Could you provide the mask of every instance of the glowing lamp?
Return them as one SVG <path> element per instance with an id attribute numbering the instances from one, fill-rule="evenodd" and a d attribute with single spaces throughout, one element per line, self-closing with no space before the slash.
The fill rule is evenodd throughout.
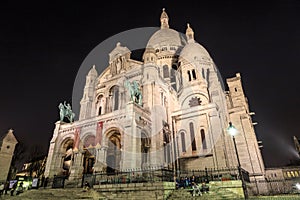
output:
<path id="1" fill-rule="evenodd" d="M 238 135 L 236 134 L 238 133 L 236 128 L 232 125 L 232 122 L 229 122 L 229 127 L 227 129 L 228 133 L 232 136 Z"/>
<path id="2" fill-rule="evenodd" d="M 297 184 L 295 185 L 298 190 L 300 190 L 300 184 L 299 183 L 295 183 Z"/>

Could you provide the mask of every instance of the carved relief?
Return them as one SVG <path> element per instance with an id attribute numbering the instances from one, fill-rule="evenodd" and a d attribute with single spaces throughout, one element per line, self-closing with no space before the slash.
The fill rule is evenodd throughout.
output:
<path id="1" fill-rule="evenodd" d="M 121 73 L 121 72 L 126 70 L 126 60 L 125 56 L 120 56 L 118 57 L 114 60 L 111 62 L 110 70 L 111 72 L 111 76 L 112 74 L 113 76 L 118 74 Z"/>
<path id="2" fill-rule="evenodd" d="M 199 97 L 192 97 L 190 101 L 189 102 L 190 107 L 192 107 L 196 106 L 201 105 L 201 101 L 202 102 Z"/>

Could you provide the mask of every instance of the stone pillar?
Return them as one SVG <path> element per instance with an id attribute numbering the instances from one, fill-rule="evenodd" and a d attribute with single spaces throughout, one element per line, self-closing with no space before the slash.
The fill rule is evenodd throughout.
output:
<path id="1" fill-rule="evenodd" d="M 46 165 L 44 174 L 46 178 L 54 175 L 54 173 L 57 173 L 54 170 L 59 163 L 56 163 L 56 155 L 55 151 L 57 138 L 59 134 L 59 130 L 61 125 L 62 124 L 65 122 L 57 121 L 55 124 L 55 128 L 54 130 L 52 139 L 51 139 L 49 148 L 48 153 Z"/>
<path id="2" fill-rule="evenodd" d="M 104 170 L 102 169 L 104 169 L 106 165 L 105 158 L 105 150 L 106 148 L 100 146 L 99 143 L 95 146 L 96 152 L 96 158 L 94 166 L 94 172 L 99 172 Z"/>
<path id="3" fill-rule="evenodd" d="M 135 149 L 135 134 L 136 130 L 134 127 L 135 122 L 134 111 L 134 103 L 131 101 L 126 104 L 126 120 L 124 126 L 124 132 L 122 140 L 123 140 L 123 145 L 122 149 L 121 158 L 120 169 L 131 169 L 136 168 L 135 159 L 134 160 L 135 154 L 133 153 Z"/>
<path id="4" fill-rule="evenodd" d="M 74 138 L 74 150 L 78 150 L 79 149 L 80 139 L 80 131 L 81 131 L 80 127 L 77 127 L 75 131 Z"/>
<path id="5" fill-rule="evenodd" d="M 83 171 L 83 163 L 84 155 L 85 151 L 81 150 L 74 149 L 76 150 L 73 151 L 74 155 L 74 160 L 70 168 L 70 174 L 69 179 L 70 181 L 74 180 L 74 181 L 82 177 Z"/>
<path id="6" fill-rule="evenodd" d="M 95 145 L 99 144 L 101 147 L 102 141 L 102 135 L 103 125 L 103 121 L 101 121 L 97 123 L 97 128 L 96 132 Z"/>
<path id="7" fill-rule="evenodd" d="M 226 162 L 226 160 L 224 146 L 223 140 L 224 141 L 222 125 L 220 119 L 220 117 L 216 109 L 214 108 L 208 115 L 209 119 L 211 134 L 211 144 L 208 144 L 208 148 L 210 148 L 213 150 L 214 154 L 213 159 L 214 157 L 214 163 L 213 167 L 216 168 L 222 168 L 227 167 Z"/>

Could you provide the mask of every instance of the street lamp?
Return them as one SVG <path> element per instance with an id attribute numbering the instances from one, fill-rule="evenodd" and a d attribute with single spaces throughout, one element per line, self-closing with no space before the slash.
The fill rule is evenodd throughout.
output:
<path id="1" fill-rule="evenodd" d="M 227 129 L 228 133 L 232 136 L 235 150 L 238 163 L 238 172 L 242 182 L 242 186 L 244 194 L 245 199 L 248 199 L 248 195 L 246 186 L 244 180 L 244 178 L 242 174 L 240 161 L 237 149 L 235 137 L 238 133 L 237 129 L 232 125 L 232 122 L 229 122 L 229 127 Z"/>

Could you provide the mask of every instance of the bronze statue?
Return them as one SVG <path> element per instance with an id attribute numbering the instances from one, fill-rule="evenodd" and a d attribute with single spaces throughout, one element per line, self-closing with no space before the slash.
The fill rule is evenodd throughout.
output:
<path id="1" fill-rule="evenodd" d="M 132 83 L 131 83 L 127 80 L 126 79 L 124 86 L 125 84 L 125 86 L 129 91 L 130 96 L 131 100 L 132 101 L 142 106 L 142 94 L 139 87 L 138 83 L 136 81 L 132 81 Z"/>
<path id="2" fill-rule="evenodd" d="M 65 100 L 63 104 L 61 102 L 58 107 L 59 107 L 60 111 L 60 121 L 63 122 L 65 117 L 68 117 L 66 118 L 70 121 L 68 122 L 72 122 L 74 121 L 75 113 L 72 112 L 71 105 L 68 103 L 67 105 L 66 102 Z"/>

